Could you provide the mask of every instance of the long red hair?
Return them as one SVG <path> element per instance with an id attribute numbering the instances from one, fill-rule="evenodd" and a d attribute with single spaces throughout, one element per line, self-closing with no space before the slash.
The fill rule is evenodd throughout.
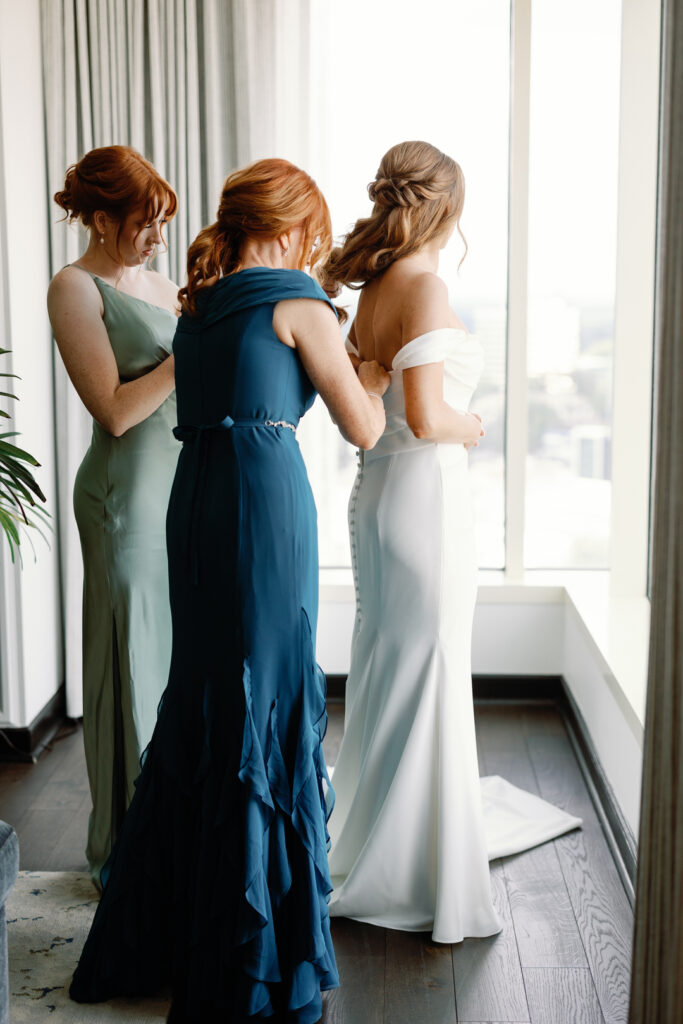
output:
<path id="1" fill-rule="evenodd" d="M 258 161 L 229 175 L 224 184 L 216 221 L 201 231 L 188 250 L 187 265 L 187 283 L 178 293 L 183 310 L 191 315 L 196 315 L 196 300 L 198 292 L 239 269 L 243 246 L 248 238 L 271 240 L 298 226 L 302 228 L 302 244 L 299 269 L 326 259 L 332 244 L 331 220 L 327 204 L 318 186 L 307 173 L 284 159 L 271 158 Z"/>
<path id="2" fill-rule="evenodd" d="M 69 221 L 79 220 L 87 227 L 92 227 L 95 211 L 102 211 L 119 224 L 116 238 L 117 252 L 120 233 L 125 219 L 138 209 L 145 223 L 156 219 L 162 212 L 168 221 L 177 212 L 177 196 L 172 187 L 138 151 L 128 146 L 112 145 L 91 150 L 66 170 L 64 189 L 54 194 L 54 201 L 65 211 Z"/>

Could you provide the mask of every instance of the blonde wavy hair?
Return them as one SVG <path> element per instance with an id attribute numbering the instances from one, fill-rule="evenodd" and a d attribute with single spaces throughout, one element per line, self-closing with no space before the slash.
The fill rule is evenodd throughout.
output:
<path id="1" fill-rule="evenodd" d="M 467 250 L 467 244 L 459 225 L 464 203 L 465 187 L 464 175 L 457 162 L 429 143 L 418 141 L 409 141 L 395 145 L 382 158 L 375 179 L 368 186 L 368 193 L 374 205 L 370 216 L 358 220 L 340 247 L 333 249 L 322 270 L 323 285 L 329 292 L 344 285 L 358 290 L 380 275 L 396 260 L 415 252 L 454 222 Z"/>

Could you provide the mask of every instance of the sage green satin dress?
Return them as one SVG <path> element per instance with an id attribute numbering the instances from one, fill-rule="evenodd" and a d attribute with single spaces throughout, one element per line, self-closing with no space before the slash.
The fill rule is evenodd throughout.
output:
<path id="1" fill-rule="evenodd" d="M 180 447 L 171 432 L 177 423 L 174 391 L 152 415 L 116 438 L 94 421 L 91 443 L 77 473 L 74 490 L 74 508 L 80 536 L 84 568 L 83 621 L 83 726 L 86 760 L 93 804 L 86 852 L 95 884 L 100 887 L 100 871 L 109 855 L 140 770 L 140 756 L 150 739 L 156 720 L 157 707 L 168 680 L 171 650 L 171 633 L 165 525 L 167 507 Z M 150 372 L 170 354 L 177 321 L 172 312 L 123 293 L 92 274 L 104 303 L 104 321 L 123 383 Z"/>

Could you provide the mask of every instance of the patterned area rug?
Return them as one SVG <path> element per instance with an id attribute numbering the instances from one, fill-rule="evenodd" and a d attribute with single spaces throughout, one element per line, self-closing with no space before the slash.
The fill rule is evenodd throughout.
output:
<path id="1" fill-rule="evenodd" d="M 79 1005 L 68 999 L 68 987 L 83 946 L 97 903 L 97 895 L 88 875 L 70 872 L 21 872 L 7 902 L 10 985 L 10 1024 L 37 1024 L 44 1021 L 53 1024 L 94 1024 L 98 1022 L 128 1021 L 140 1024 L 161 1024 L 166 1021 L 169 1003 L 165 1000 L 144 1000 L 118 999 L 99 1004 Z"/>

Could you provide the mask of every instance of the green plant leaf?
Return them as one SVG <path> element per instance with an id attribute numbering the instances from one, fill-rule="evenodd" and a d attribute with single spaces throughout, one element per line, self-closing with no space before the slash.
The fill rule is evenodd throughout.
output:
<path id="1" fill-rule="evenodd" d="M 5 453 L 30 464 L 34 466 L 39 466 L 40 464 L 31 454 L 19 448 L 12 444 L 9 444 L 2 440 L 0 440 L 0 454 L 4 452 Z"/>
<path id="2" fill-rule="evenodd" d="M 0 499 L 4 499 L 4 502 L 8 502 L 19 509 L 25 522 L 28 523 L 28 519 L 24 507 L 15 494 L 0 491 Z M 13 510 L 8 509 L 9 513 Z"/>
<path id="3" fill-rule="evenodd" d="M 37 532 L 50 547 L 46 531 L 53 532 L 49 512 L 36 504 L 36 498 L 45 503 L 45 496 L 29 468 L 40 465 L 33 455 L 8 440 L 19 436 L 19 431 L 0 432 L 0 529 L 6 535 L 12 561 L 15 562 L 15 551 L 19 556 L 19 563 L 23 566 L 21 543 L 21 530 L 26 537 L 36 560 L 37 556 L 33 538 L 32 531 Z M 18 401 L 18 396 L 10 392 L 0 391 L 0 398 Z M 0 372 L 0 379 L 22 379 L 17 374 Z M 0 409 L 0 418 L 11 419 L 11 415 L 6 411 Z M 6 354 L 11 350 L 0 348 L 0 356 Z"/>
<path id="4" fill-rule="evenodd" d="M 32 505 L 34 502 L 33 497 L 29 491 L 36 495 L 40 500 L 45 501 L 46 499 L 42 491 L 30 472 L 25 469 L 20 463 L 14 463 L 6 467 L 5 471 L 0 473 L 0 481 L 4 477 L 7 487 L 11 486 L 7 481 L 7 476 L 12 482 L 13 487 L 18 488 Z M 0 466 L 2 466 L 2 459 L 0 459 Z"/>
<path id="5" fill-rule="evenodd" d="M 37 485 L 31 472 L 22 462 L 13 458 L 9 458 L 0 450 L 0 467 L 4 466 L 7 472 L 23 480 L 26 485 L 32 489 Z"/>
<path id="6" fill-rule="evenodd" d="M 0 509 L 0 523 L 11 542 L 12 540 L 18 545 L 20 542 L 19 533 L 16 525 L 14 516 L 2 509 Z"/>
<path id="7" fill-rule="evenodd" d="M 0 481 L 10 490 L 14 493 L 18 492 L 24 498 L 31 504 L 35 503 L 31 492 L 18 477 L 9 472 L 6 473 L 0 473 Z"/>
<path id="8" fill-rule="evenodd" d="M 54 531 L 51 521 L 51 516 L 48 511 L 39 505 L 35 505 L 31 511 L 31 516 L 37 516 L 44 521 L 44 525 L 52 532 Z"/>
<path id="9" fill-rule="evenodd" d="M 28 525 L 28 530 L 33 530 L 43 539 L 49 550 L 51 547 L 50 542 L 48 537 L 45 531 L 41 527 L 38 523 L 34 522 L 30 522 Z M 27 535 L 31 540 L 31 534 L 27 531 Z"/>

